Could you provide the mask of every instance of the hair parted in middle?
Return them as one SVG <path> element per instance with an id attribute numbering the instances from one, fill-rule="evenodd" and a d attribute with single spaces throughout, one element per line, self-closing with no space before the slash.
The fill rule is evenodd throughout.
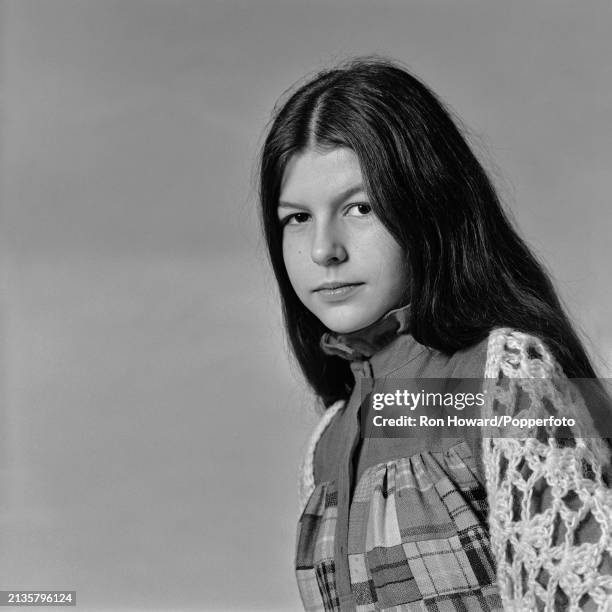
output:
<path id="1" fill-rule="evenodd" d="M 306 378 L 326 406 L 348 395 L 355 381 L 346 360 L 324 354 L 318 344 L 326 329 L 296 296 L 285 269 L 282 250 L 283 231 L 276 212 L 285 169 L 291 157 L 310 148 L 324 150 L 347 146 L 357 155 L 373 211 L 404 250 L 409 268 L 410 332 L 418 342 L 448 354 L 481 341 L 495 327 L 510 327 L 539 336 L 551 349 L 568 376 L 595 377 L 592 365 L 556 294 L 550 278 L 513 227 L 501 205 L 493 185 L 446 108 L 433 92 L 398 62 L 373 56 L 355 58 L 322 72 L 298 88 L 274 113 L 261 153 L 259 176 L 261 219 L 271 261 L 280 291 L 289 343 Z"/>

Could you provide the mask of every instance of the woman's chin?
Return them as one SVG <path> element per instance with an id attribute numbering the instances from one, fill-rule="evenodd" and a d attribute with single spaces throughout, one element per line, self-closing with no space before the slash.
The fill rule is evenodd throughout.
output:
<path id="1" fill-rule="evenodd" d="M 366 316 L 360 313 L 343 313 L 337 312 L 335 313 L 326 313 L 318 317 L 323 324 L 332 332 L 340 334 L 346 334 L 358 331 L 370 325 L 380 317 Z"/>

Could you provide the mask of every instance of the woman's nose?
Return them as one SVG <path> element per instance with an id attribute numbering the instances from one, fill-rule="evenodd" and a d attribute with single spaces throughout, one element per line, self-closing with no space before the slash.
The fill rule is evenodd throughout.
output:
<path id="1" fill-rule="evenodd" d="M 331 225 L 327 225 L 316 228 L 312 243 L 311 254 L 312 261 L 320 265 L 325 266 L 343 262 L 347 257 L 347 253 L 344 242 L 339 234 Z"/>

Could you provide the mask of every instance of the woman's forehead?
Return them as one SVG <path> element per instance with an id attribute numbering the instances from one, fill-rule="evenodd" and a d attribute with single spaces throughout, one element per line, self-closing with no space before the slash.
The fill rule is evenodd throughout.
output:
<path id="1" fill-rule="evenodd" d="M 281 185 L 280 201 L 294 203 L 306 203 L 311 199 L 319 199 L 327 197 L 336 197 L 340 194 L 347 192 L 355 193 L 363 188 L 363 180 L 359 161 L 355 153 L 350 149 L 342 147 L 329 150 L 309 149 L 294 155 L 289 161 L 285 169 Z"/>

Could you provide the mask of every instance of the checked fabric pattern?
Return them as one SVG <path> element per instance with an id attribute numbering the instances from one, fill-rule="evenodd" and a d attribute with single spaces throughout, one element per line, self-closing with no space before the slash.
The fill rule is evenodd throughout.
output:
<path id="1" fill-rule="evenodd" d="M 476 477 L 476 467 L 468 445 L 460 442 L 444 452 L 422 453 L 373 466 L 365 471 L 355 489 L 350 512 L 348 554 L 352 591 L 355 595 L 358 612 L 379 610 L 432 611 L 489 611 L 502 609 L 496 585 L 495 565 L 491 553 L 486 522 L 487 510 L 486 491 Z M 296 554 L 296 573 L 303 604 L 307 611 L 340 609 L 335 586 L 334 565 L 334 535 L 337 512 L 337 494 L 334 481 L 316 485 L 299 520 Z"/>
<path id="2" fill-rule="evenodd" d="M 560 443 L 554 429 L 526 431 L 482 431 L 486 490 L 476 476 L 475 464 L 468 446 L 462 442 L 442 453 L 423 453 L 373 466 L 364 472 L 356 488 L 350 509 L 348 553 L 352 592 L 356 595 L 358 612 L 378 610 L 400 612 L 509 610 L 519 612 L 536 610 L 545 612 L 590 610 L 612 612 L 612 502 L 610 454 L 607 444 L 598 434 L 585 403 L 540 339 L 511 329 L 495 329 L 489 336 L 485 377 L 488 396 L 482 416 L 507 415 L 519 418 L 574 417 L 577 423 L 569 438 Z M 300 489 L 303 512 L 299 519 L 296 554 L 296 574 L 304 608 L 309 611 L 339 610 L 334 573 L 334 540 L 337 500 L 334 482 L 314 483 L 312 462 L 317 440 L 343 404 L 339 401 L 327 410 L 314 432 L 301 468 Z"/>

